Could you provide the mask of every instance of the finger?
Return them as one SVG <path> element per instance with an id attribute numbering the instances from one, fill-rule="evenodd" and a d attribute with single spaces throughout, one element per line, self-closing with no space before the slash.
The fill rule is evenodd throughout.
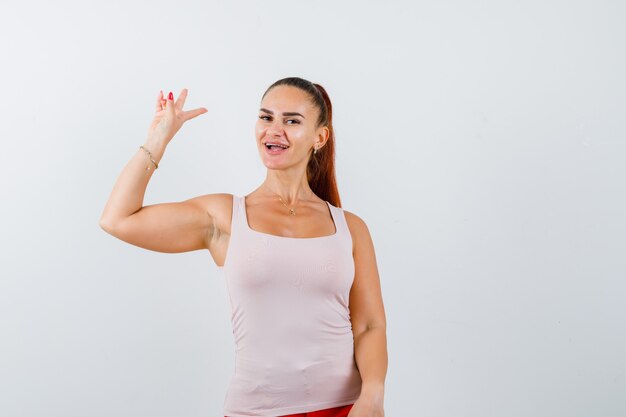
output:
<path id="1" fill-rule="evenodd" d="M 166 109 L 167 99 L 164 94 L 162 90 L 161 91 L 161 111 L 164 111 Z"/>
<path id="2" fill-rule="evenodd" d="M 186 112 L 184 113 L 185 117 L 185 121 L 188 120 L 192 119 L 198 116 L 207 112 L 209 111 L 205 108 L 198 108 Z"/>
<path id="3" fill-rule="evenodd" d="M 160 92 L 157 97 L 155 109 L 157 112 L 162 110 L 162 99 L 163 93 L 161 89 Z"/>
<path id="4" fill-rule="evenodd" d="M 169 92 L 166 104 L 165 110 L 171 114 L 174 114 L 175 112 L 175 104 L 172 92 Z"/>
<path id="5" fill-rule="evenodd" d="M 182 89 L 177 100 L 176 101 L 176 108 L 181 111 L 184 106 L 188 93 L 188 89 L 184 88 L 185 89 Z"/>

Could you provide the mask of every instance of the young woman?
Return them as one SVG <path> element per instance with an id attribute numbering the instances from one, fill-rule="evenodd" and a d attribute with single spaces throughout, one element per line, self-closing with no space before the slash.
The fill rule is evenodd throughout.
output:
<path id="1" fill-rule="evenodd" d="M 273 83 L 263 95 L 256 125 L 256 144 L 261 159 L 267 170 L 265 179 L 255 190 L 244 196 L 222 193 L 202 195 L 185 201 L 142 206 L 147 184 L 169 143 L 184 122 L 206 112 L 205 108 L 183 111 L 187 90 L 183 89 L 175 103 L 171 91 L 166 101 L 161 91 L 156 103 L 156 115 L 149 129 L 147 138 L 119 176 L 100 219 L 100 226 L 108 233 L 128 243 L 151 250 L 170 253 L 207 249 L 226 278 L 231 305 L 236 361 L 224 403 L 224 416 L 384 417 L 383 402 L 387 366 L 386 321 L 373 243 L 365 221 L 341 207 L 334 171 L 335 141 L 332 124 L 332 106 L 324 87 L 298 77 L 288 77 Z"/>

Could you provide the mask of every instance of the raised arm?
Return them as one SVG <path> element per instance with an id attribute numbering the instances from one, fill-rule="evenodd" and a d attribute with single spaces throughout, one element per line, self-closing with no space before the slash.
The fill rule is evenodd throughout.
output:
<path id="1" fill-rule="evenodd" d="M 214 224 L 210 209 L 211 195 L 202 196 L 179 202 L 166 203 L 143 206 L 143 201 L 147 185 L 162 157 L 168 144 L 184 122 L 206 112 L 203 107 L 189 111 L 182 110 L 188 91 L 184 89 L 175 103 L 172 94 L 165 101 L 161 92 L 157 98 L 155 117 L 148 131 L 148 137 L 143 145 L 145 149 L 138 148 L 134 155 L 119 175 L 99 220 L 100 227 L 108 233 L 133 245 L 160 252 L 183 252 L 207 248 Z"/>

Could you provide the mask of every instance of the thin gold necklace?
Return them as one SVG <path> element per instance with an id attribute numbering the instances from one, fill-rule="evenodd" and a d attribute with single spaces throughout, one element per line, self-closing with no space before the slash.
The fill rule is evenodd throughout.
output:
<path id="1" fill-rule="evenodd" d="M 270 189 L 273 193 L 277 195 L 281 202 L 290 212 L 290 214 L 296 216 L 295 205 L 294 208 L 291 208 L 286 205 L 282 198 L 279 194 L 275 192 Z M 299 201 L 298 199 L 298 203 L 297 201 L 296 206 L 298 205 Z M 268 189 L 270 188 L 266 186 Z"/>
<path id="2" fill-rule="evenodd" d="M 291 208 L 286 205 L 280 196 L 279 194 L 278 196 L 281 202 L 285 207 L 289 209 L 291 215 L 296 215 L 295 208 Z"/>

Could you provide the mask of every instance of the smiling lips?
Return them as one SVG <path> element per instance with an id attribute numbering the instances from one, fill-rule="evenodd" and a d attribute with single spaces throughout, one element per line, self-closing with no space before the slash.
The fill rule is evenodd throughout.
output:
<path id="1" fill-rule="evenodd" d="M 283 153 L 289 146 L 281 143 L 269 142 L 267 142 L 264 144 L 267 150 L 267 153 L 271 155 L 275 155 Z"/>
<path id="2" fill-rule="evenodd" d="M 265 145 L 268 149 L 274 149 L 281 148 L 285 149 L 289 147 L 288 145 L 282 143 L 276 142 L 266 142 Z"/>

